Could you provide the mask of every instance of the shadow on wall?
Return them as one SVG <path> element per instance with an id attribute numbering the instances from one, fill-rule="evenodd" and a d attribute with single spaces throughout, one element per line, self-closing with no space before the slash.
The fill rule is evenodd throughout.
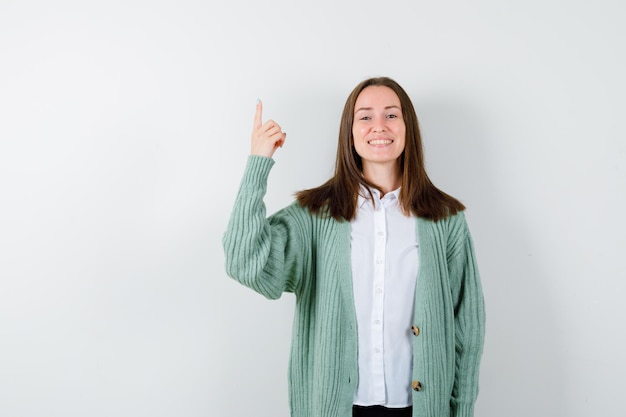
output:
<path id="1" fill-rule="evenodd" d="M 460 199 L 467 207 L 467 217 L 474 240 L 486 300 L 487 316 L 487 332 L 481 372 L 481 389 L 476 411 L 476 415 L 493 416 L 508 414 L 513 406 L 519 415 L 527 413 L 533 414 L 540 410 L 541 415 L 567 415 L 565 389 L 562 381 L 566 374 L 565 361 L 558 354 L 563 351 L 564 342 L 559 336 L 556 310 L 556 294 L 551 293 L 549 279 L 532 247 L 530 236 L 525 228 L 532 220 L 524 210 L 524 203 L 501 168 L 508 162 L 494 158 L 508 157 L 506 133 L 490 126 L 490 117 L 474 104 L 463 101 L 461 97 L 421 97 L 414 102 L 421 123 L 427 169 L 432 180 L 438 187 Z"/>

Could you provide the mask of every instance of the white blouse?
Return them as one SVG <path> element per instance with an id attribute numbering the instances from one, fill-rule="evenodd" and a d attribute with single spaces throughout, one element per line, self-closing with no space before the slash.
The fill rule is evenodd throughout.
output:
<path id="1" fill-rule="evenodd" d="M 378 190 L 373 190 L 375 207 L 370 200 L 369 193 L 363 188 L 359 197 L 356 217 L 351 223 L 351 256 L 354 296 L 358 330 L 358 358 L 359 382 L 353 404 L 366 406 L 381 405 L 392 408 L 407 407 L 412 404 L 411 390 L 412 370 L 412 322 L 414 307 L 414 297 L 419 263 L 416 222 L 415 216 L 404 216 L 398 203 L 399 189 L 388 193 L 380 200 Z"/>

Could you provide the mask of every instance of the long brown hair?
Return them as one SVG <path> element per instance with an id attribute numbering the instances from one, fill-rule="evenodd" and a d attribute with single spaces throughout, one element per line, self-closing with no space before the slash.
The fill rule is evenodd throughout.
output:
<path id="1" fill-rule="evenodd" d="M 435 187 L 425 171 L 423 149 L 417 116 L 409 96 L 398 83 L 388 77 L 378 77 L 365 80 L 356 86 L 347 99 L 343 111 L 340 126 L 334 176 L 325 183 L 316 188 L 299 191 L 296 196 L 300 205 L 307 208 L 313 213 L 329 215 L 337 220 L 352 220 L 356 214 L 358 194 L 361 185 L 372 188 L 380 188 L 375 184 L 369 183 L 362 175 L 362 159 L 355 150 L 352 132 L 355 104 L 360 93 L 369 86 L 384 86 L 392 89 L 399 98 L 406 129 L 405 148 L 399 158 L 399 164 L 401 175 L 401 186 L 399 200 L 403 213 L 438 221 L 465 209 L 464 205 L 458 200 Z"/>

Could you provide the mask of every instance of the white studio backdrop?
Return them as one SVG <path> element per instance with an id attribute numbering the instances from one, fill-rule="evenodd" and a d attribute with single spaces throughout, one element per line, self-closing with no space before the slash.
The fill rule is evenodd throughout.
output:
<path id="1" fill-rule="evenodd" d="M 275 118 L 288 134 L 286 146 L 276 154 L 266 201 L 270 213 L 291 202 L 294 191 L 320 184 L 332 173 L 340 113 L 349 91 L 365 77 L 387 75 L 397 80 L 411 94 L 421 122 L 429 174 L 435 183 L 467 204 L 487 301 L 488 327 L 476 416 L 488 417 L 620 415 L 626 368 L 624 321 L 626 172 L 625 7 L 622 1 L 343 1 L 297 2 L 281 1 L 0 1 L 0 417 L 64 416 L 288 416 L 287 367 L 294 299 L 291 294 L 271 303 L 225 276 L 221 239 L 245 164 L 255 101 L 263 98 L 266 118 Z"/>

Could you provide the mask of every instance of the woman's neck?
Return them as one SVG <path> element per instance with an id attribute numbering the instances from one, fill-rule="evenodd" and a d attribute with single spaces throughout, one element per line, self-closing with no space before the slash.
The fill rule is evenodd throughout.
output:
<path id="1" fill-rule="evenodd" d="M 395 190 L 401 186 L 401 177 L 398 165 L 396 164 L 373 164 L 364 164 L 363 169 L 363 177 L 369 182 L 376 185 L 381 188 L 382 193 L 381 197 L 390 192 Z"/>

